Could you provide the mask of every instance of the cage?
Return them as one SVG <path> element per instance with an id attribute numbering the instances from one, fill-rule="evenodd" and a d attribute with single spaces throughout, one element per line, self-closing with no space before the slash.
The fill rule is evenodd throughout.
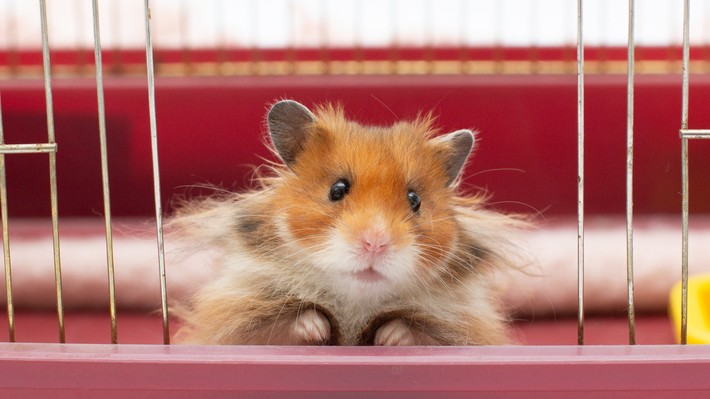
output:
<path id="1" fill-rule="evenodd" d="M 673 345 L 674 333 L 685 344 L 687 317 L 677 332 L 666 315 L 671 285 L 709 269 L 702 245 L 710 233 L 707 175 L 710 169 L 706 143 L 708 119 L 710 52 L 707 24 L 710 3 L 664 1 L 636 3 L 515 0 L 495 2 L 469 1 L 314 1 L 80 1 L 28 2 L 0 0 L 5 35 L 0 36 L 0 195 L 2 206 L 6 332 L 2 332 L 0 388 L 7 397 L 82 396 L 221 397 L 238 392 L 255 397 L 454 396 L 526 397 L 539 392 L 551 397 L 584 394 L 627 397 L 694 395 L 709 388 L 710 351 L 707 346 Z M 384 124 L 433 108 L 445 127 L 473 126 L 482 132 L 482 148 L 467 171 L 465 186 L 485 188 L 494 194 L 492 206 L 508 211 L 538 213 L 541 227 L 526 235 L 545 277 L 509 276 L 504 296 L 513 314 L 518 346 L 385 348 L 201 347 L 171 345 L 168 297 L 187 295 L 206 276 L 188 263 L 172 264 L 163 251 L 162 220 L 174 195 L 203 193 L 202 182 L 237 190 L 247 185 L 249 166 L 266 154 L 260 142 L 265 105 L 279 98 L 292 98 L 311 104 L 339 99 L 365 123 Z M 682 312 L 687 312 L 687 287 Z"/>

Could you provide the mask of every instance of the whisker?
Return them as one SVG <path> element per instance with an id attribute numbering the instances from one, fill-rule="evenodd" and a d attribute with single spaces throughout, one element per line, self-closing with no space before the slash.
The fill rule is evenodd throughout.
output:
<path id="1" fill-rule="evenodd" d="M 527 173 L 527 171 L 519 168 L 489 168 L 491 169 L 487 169 L 479 171 L 468 176 L 470 178 L 478 176 L 482 174 L 494 172 L 512 172 Z"/>
<path id="2" fill-rule="evenodd" d="M 504 200 L 491 202 L 487 204 L 490 208 L 499 205 L 519 205 L 528 209 L 532 211 L 544 221 L 546 221 L 546 218 L 544 214 L 546 212 L 550 209 L 551 205 L 549 205 L 544 208 L 540 210 L 533 206 L 524 202 L 511 200 Z"/>

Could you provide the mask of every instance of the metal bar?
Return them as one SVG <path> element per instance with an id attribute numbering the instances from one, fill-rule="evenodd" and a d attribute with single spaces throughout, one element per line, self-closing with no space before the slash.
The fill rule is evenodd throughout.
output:
<path id="1" fill-rule="evenodd" d="M 150 24 L 151 17 L 150 0 L 145 0 L 145 19 L 146 41 L 147 70 L 149 103 L 151 140 L 152 159 L 154 188 L 154 195 L 158 253 L 158 258 L 160 279 L 163 331 L 163 340 L 165 344 L 170 344 L 170 339 L 168 317 L 167 294 L 167 286 L 165 264 L 165 257 L 163 233 L 162 208 L 161 200 L 157 132 L 155 101 L 154 66 Z"/>
<path id="2" fill-rule="evenodd" d="M 583 0 L 577 0 L 577 71 L 578 107 L 577 111 L 578 139 L 578 228 L 577 235 L 578 255 L 577 264 L 578 294 L 578 345 L 584 345 L 584 53 L 583 30 Z"/>
<path id="3" fill-rule="evenodd" d="M 689 207 L 689 183 L 688 160 L 688 138 L 681 138 L 682 198 L 682 234 L 681 273 L 682 277 L 681 320 L 680 343 L 684 345 L 687 344 L 688 276 L 688 229 Z M 681 131 L 688 129 L 689 66 L 689 6 L 690 0 L 684 0 L 683 21 L 683 51 L 682 74 L 682 100 Z"/>
<path id="4" fill-rule="evenodd" d="M 627 94 L 627 130 L 626 185 L 626 229 L 627 269 L 628 318 L 629 328 L 629 344 L 633 345 L 636 343 L 635 322 L 634 295 L 633 238 L 633 170 L 634 148 L 634 63 L 635 60 L 634 53 L 635 48 L 634 31 L 634 26 L 635 0 L 629 0 L 628 19 L 628 47 Z"/>
<path id="5" fill-rule="evenodd" d="M 105 112 L 102 61 L 99 19 L 98 0 L 92 0 L 94 44 L 96 78 L 100 145 L 102 180 L 106 245 L 107 268 L 109 288 L 109 299 L 111 330 L 111 343 L 118 344 L 117 331 L 116 304 L 114 269 L 114 264 L 111 211 L 108 164 Z"/>
<path id="6" fill-rule="evenodd" d="M 65 336 L 64 315 L 62 295 L 62 279 L 58 225 L 57 177 L 56 166 L 56 152 L 49 152 L 50 195 L 53 241 L 54 264 L 59 336 L 59 342 L 65 343 Z M 42 33 L 42 47 L 44 79 L 48 132 L 48 141 L 51 145 L 56 143 L 55 139 L 51 81 L 50 56 L 49 51 L 46 6 L 46 0 L 40 0 L 41 29 Z"/>
<path id="7" fill-rule="evenodd" d="M 710 139 L 710 130 L 692 129 L 680 129 L 680 137 L 684 139 Z"/>
<path id="8" fill-rule="evenodd" d="M 12 272 L 10 250 L 8 222 L 7 191 L 5 158 L 4 154 L 0 151 L 0 216 L 2 219 L 2 227 L 4 260 L 5 282 L 7 303 L 8 325 L 9 334 L 7 339 L 11 342 L 15 342 L 15 329 L 14 306 L 12 284 Z M 2 118 L 2 114 L 1 99 L 0 100 L 0 145 L 4 144 L 4 134 Z"/>
<path id="9" fill-rule="evenodd" d="M 0 143 L 0 154 L 9 154 L 32 153 L 50 153 L 57 152 L 57 143 L 27 144 L 8 144 Z"/>

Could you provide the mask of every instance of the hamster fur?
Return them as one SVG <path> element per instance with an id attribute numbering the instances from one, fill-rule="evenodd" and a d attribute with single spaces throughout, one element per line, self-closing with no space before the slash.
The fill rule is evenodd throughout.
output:
<path id="1" fill-rule="evenodd" d="M 177 342 L 197 344 L 365 345 L 483 345 L 508 343 L 507 322 L 491 287 L 491 272 L 511 264 L 509 255 L 514 251 L 509 235 L 519 220 L 484 208 L 483 196 L 464 196 L 457 194 L 459 175 L 473 147 L 475 136 L 469 129 L 438 136 L 430 116 L 385 127 L 369 127 L 346 119 L 342 108 L 326 104 L 312 112 L 295 101 L 283 100 L 271 106 L 267 119 L 272 148 L 284 164 L 274 164 L 272 176 L 258 179 L 259 187 L 247 192 L 186 203 L 169 225 L 195 246 L 215 250 L 216 278 L 200 289 L 190 301 L 177 307 L 183 324 L 176 337 Z"/>

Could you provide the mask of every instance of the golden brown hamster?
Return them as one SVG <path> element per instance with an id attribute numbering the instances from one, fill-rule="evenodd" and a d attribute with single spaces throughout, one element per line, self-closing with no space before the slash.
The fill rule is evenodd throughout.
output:
<path id="1" fill-rule="evenodd" d="M 511 250 L 509 234 L 518 220 L 483 208 L 483 196 L 463 196 L 458 193 L 459 176 L 473 147 L 476 135 L 468 129 L 438 136 L 430 116 L 385 127 L 368 126 L 346 119 L 341 106 L 324 105 L 312 112 L 296 101 L 285 100 L 275 103 L 268 112 L 267 122 L 272 149 L 284 164 L 272 165 L 272 175 L 258 179 L 258 187 L 248 192 L 187 203 L 170 224 L 180 232 L 216 253 L 217 277 L 203 287 L 183 307 L 180 316 L 185 324 L 178 333 L 178 341 L 197 344 L 357 345 L 460 345 L 499 344 L 508 342 L 505 317 L 490 286 L 490 271 L 510 264 L 508 254 Z"/>

